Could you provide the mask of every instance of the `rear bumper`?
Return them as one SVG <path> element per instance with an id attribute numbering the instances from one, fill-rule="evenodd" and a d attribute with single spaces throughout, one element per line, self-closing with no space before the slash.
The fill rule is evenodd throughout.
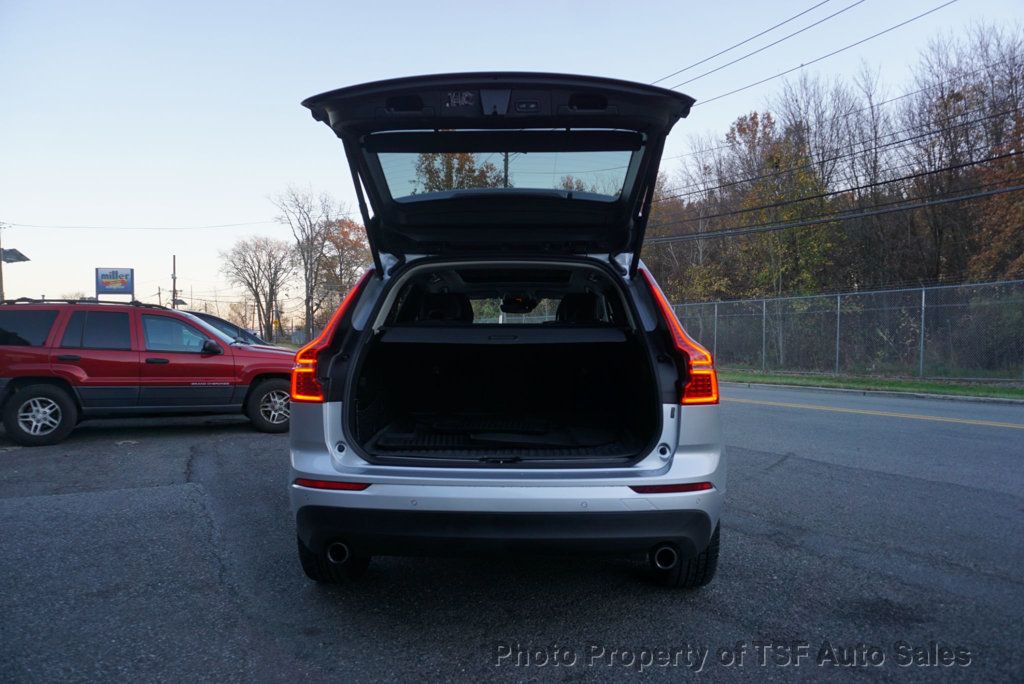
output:
<path id="1" fill-rule="evenodd" d="M 683 557 L 695 556 L 707 546 L 712 530 L 711 517 L 702 510 L 660 510 L 605 512 L 515 512 L 419 511 L 319 506 L 305 506 L 298 509 L 296 519 L 299 538 L 311 551 L 321 553 L 330 542 L 345 541 L 355 553 L 374 555 L 467 555 L 497 553 L 589 553 L 625 555 L 645 552 L 664 542 L 675 544 Z"/>

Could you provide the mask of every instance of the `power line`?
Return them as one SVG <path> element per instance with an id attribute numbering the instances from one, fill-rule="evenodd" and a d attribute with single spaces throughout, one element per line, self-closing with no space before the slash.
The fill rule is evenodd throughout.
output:
<path id="1" fill-rule="evenodd" d="M 967 195 L 928 200 L 910 205 L 890 207 L 878 210 L 862 211 L 855 213 L 839 212 L 791 222 L 763 224 L 690 234 L 648 238 L 645 243 L 656 244 L 734 237 L 757 233 L 773 232 L 837 221 L 847 221 L 959 202 L 1024 190 L 1024 184 L 1009 187 L 974 193 Z M 1018 181 L 1023 180 L 1019 178 L 1013 180 Z"/>
<path id="2" fill-rule="evenodd" d="M 729 52 L 798 18 L 831 1 L 832 0 L 824 0 L 782 21 L 769 28 L 764 30 L 729 47 L 699 61 L 656 80 L 651 82 L 650 85 L 655 85 L 672 77 L 696 67 Z"/>
<path id="3" fill-rule="evenodd" d="M 845 119 L 865 111 L 882 107 L 909 97 L 937 88 L 944 86 L 956 81 L 973 76 L 980 72 L 988 70 L 1004 62 L 1006 60 L 998 60 L 985 64 L 967 73 L 911 91 L 905 92 L 891 98 L 840 115 L 837 119 Z M 666 161 L 704 154 L 729 148 L 733 146 L 729 143 L 713 147 L 679 154 L 662 158 L 662 161 Z"/>
<path id="4" fill-rule="evenodd" d="M 746 90 L 776 79 L 841 53 L 921 19 L 931 14 L 959 1 L 960 0 L 948 0 L 942 4 L 922 13 L 887 28 L 874 34 L 814 59 L 760 80 L 735 89 L 698 102 L 695 106 L 706 104 Z"/>
<path id="5" fill-rule="evenodd" d="M 677 187 L 669 190 L 687 190 L 671 195 L 667 195 L 654 199 L 655 203 L 710 192 L 748 183 L 778 177 L 797 171 L 809 169 L 817 166 L 855 157 L 868 152 L 874 153 L 891 148 L 899 151 L 913 141 L 950 132 L 960 127 L 983 123 L 988 120 L 1017 112 L 1013 109 L 961 123 L 946 128 L 936 129 L 898 140 L 893 140 L 873 146 L 870 150 L 855 150 L 788 168 L 757 176 L 740 179 L 701 189 L 699 182 Z M 838 149 L 851 148 L 872 143 L 870 138 L 844 145 Z M 916 126 L 886 134 L 886 137 L 922 127 Z M 950 118 L 955 118 L 971 112 L 965 112 Z M 908 164 L 894 168 L 908 168 Z M 693 191 L 688 188 L 698 188 Z"/>
<path id="6" fill-rule="evenodd" d="M 43 229 L 95 230 L 150 230 L 154 231 L 169 230 L 198 230 L 224 228 L 259 225 L 275 224 L 275 221 L 260 221 L 256 222 L 248 222 L 225 224 L 190 226 L 157 227 L 153 226 L 102 226 L 48 225 L 17 223 L 9 223 L 8 225 L 19 227 Z"/>
<path id="7" fill-rule="evenodd" d="M 866 0 L 856 0 L 855 2 L 807 26 L 776 40 L 775 41 L 724 64 L 704 72 L 699 75 L 671 86 L 671 89 L 675 89 L 715 73 L 762 52 L 823 23 L 863 3 Z"/>
<path id="8" fill-rule="evenodd" d="M 762 210 L 778 208 L 798 203 L 826 198 L 912 180 L 940 173 L 957 170 L 1004 159 L 1018 156 L 1022 153 L 1018 151 L 994 156 L 983 159 L 916 173 L 896 178 L 812 195 L 793 198 L 755 207 L 741 209 L 698 217 L 688 218 L 673 221 L 670 225 L 680 224 L 738 215 Z"/>
<path id="9" fill-rule="evenodd" d="M 737 180 L 706 188 L 700 188 L 698 183 L 671 188 L 670 192 L 681 190 L 687 191 L 659 197 L 654 200 L 655 203 L 676 199 L 696 194 L 702 194 L 751 182 L 773 178 L 797 171 L 809 169 L 819 165 L 847 159 L 862 154 L 867 150 L 852 149 L 853 151 L 813 161 L 794 167 L 775 171 L 757 176 Z M 874 145 L 869 151 L 876 152 L 894 147 L 898 149 L 905 144 L 924 138 L 950 132 L 961 127 L 972 125 L 1015 113 L 1019 110 L 1015 108 L 951 125 L 948 127 L 931 130 L 904 138 Z M 854 148 L 859 146 L 873 143 L 873 139 L 866 139 L 842 145 L 839 149 Z M 947 117 L 946 121 L 983 110 L 985 106 Z M 888 133 L 882 137 L 887 137 L 923 127 L 924 126 L 914 126 Z M 693 191 L 688 188 L 698 188 Z"/>
<path id="10" fill-rule="evenodd" d="M 871 109 L 875 109 L 906 98 L 947 84 L 958 79 L 950 79 L 912 91 L 907 92 L 880 102 L 836 116 L 837 121 Z M 569 171 L 539 171 L 517 170 L 516 174 L 552 176 L 556 174 L 569 175 L 581 175 L 627 169 L 629 164 L 587 170 Z M 791 171 L 807 168 L 813 164 L 785 170 L 766 176 L 741 180 L 736 182 L 683 194 L 663 197 L 653 200 L 659 202 L 689 194 L 695 194 L 754 180 L 770 177 Z M 700 155 L 731 148 L 734 144 L 724 144 L 717 146 L 662 158 L 661 162 Z M 891 141 L 873 149 L 882 149 L 904 142 L 952 130 L 953 129 L 939 129 L 899 141 Z M 945 117 L 941 122 L 947 122 L 967 115 L 986 110 L 987 105 Z M 920 124 L 885 133 L 880 137 L 887 137 L 923 128 L 930 124 Z M 1007 114 L 1014 113 L 1015 109 L 977 119 L 973 121 L 957 123 L 954 127 L 976 123 Z M 998 61 L 983 66 L 956 78 L 965 78 L 992 67 L 1002 62 Z M 839 149 L 851 148 L 856 146 L 875 142 L 875 139 L 866 139 L 842 145 Z M 857 151 L 834 158 L 823 159 L 814 163 L 825 163 L 856 155 Z M 670 192 L 698 187 L 699 183 L 669 188 Z"/>

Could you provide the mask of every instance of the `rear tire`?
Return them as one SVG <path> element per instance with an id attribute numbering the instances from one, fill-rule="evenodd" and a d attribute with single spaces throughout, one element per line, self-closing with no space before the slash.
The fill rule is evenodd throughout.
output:
<path id="1" fill-rule="evenodd" d="M 8 399 L 3 408 L 3 421 L 8 437 L 18 444 L 26 446 L 41 446 L 55 444 L 65 439 L 75 427 L 78 419 L 78 411 L 75 402 L 66 391 L 54 385 L 46 384 L 33 384 L 17 389 Z"/>
<path id="2" fill-rule="evenodd" d="M 297 538 L 298 554 L 302 568 L 307 577 L 316 582 L 326 584 L 343 584 L 362 577 L 367 570 L 370 562 L 370 556 L 354 556 L 342 565 L 336 565 L 328 562 L 324 554 L 317 554 L 306 547 L 302 540 Z"/>
<path id="3" fill-rule="evenodd" d="M 245 412 L 254 427 L 261 432 L 274 433 L 288 432 L 290 421 L 290 384 L 288 380 L 278 378 L 261 381 L 252 389 L 246 402 Z"/>
<path id="4" fill-rule="evenodd" d="M 703 552 L 692 558 L 680 560 L 675 567 L 668 570 L 658 570 L 651 562 L 651 569 L 657 582 L 663 586 L 675 588 L 692 589 L 707 585 L 715 576 L 719 558 L 720 536 L 720 526 L 716 525 L 715 529 L 706 548 Z"/>

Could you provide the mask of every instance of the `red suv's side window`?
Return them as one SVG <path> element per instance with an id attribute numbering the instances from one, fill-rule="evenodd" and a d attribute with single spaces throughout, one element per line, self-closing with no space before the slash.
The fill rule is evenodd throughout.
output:
<path id="1" fill-rule="evenodd" d="M 128 313 L 122 312 L 90 311 L 77 311 L 72 314 L 64 331 L 60 345 L 63 348 L 127 350 L 131 349 L 130 319 Z"/>
<path id="2" fill-rule="evenodd" d="M 6 310 L 0 311 L 0 346 L 31 346 L 38 347 L 44 345 L 57 315 L 57 310 Z"/>
<path id="3" fill-rule="evenodd" d="M 193 327 L 181 321 L 167 316 L 149 315 L 143 315 L 142 319 L 145 341 L 145 350 L 152 351 L 196 353 L 201 353 L 205 343 L 209 338 Z"/>

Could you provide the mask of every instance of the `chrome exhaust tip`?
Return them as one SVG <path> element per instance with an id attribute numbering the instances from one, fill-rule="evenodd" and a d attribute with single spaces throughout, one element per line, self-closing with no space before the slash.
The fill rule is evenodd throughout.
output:
<path id="1" fill-rule="evenodd" d="M 328 545 L 326 551 L 326 557 L 329 562 L 334 565 L 343 565 L 349 560 L 351 556 L 349 548 L 345 543 L 339 542 L 335 542 Z"/>
<path id="2" fill-rule="evenodd" d="M 656 547 L 652 554 L 652 560 L 655 567 L 660 570 L 669 570 L 675 567 L 679 561 L 679 555 L 675 547 L 666 544 Z"/>

